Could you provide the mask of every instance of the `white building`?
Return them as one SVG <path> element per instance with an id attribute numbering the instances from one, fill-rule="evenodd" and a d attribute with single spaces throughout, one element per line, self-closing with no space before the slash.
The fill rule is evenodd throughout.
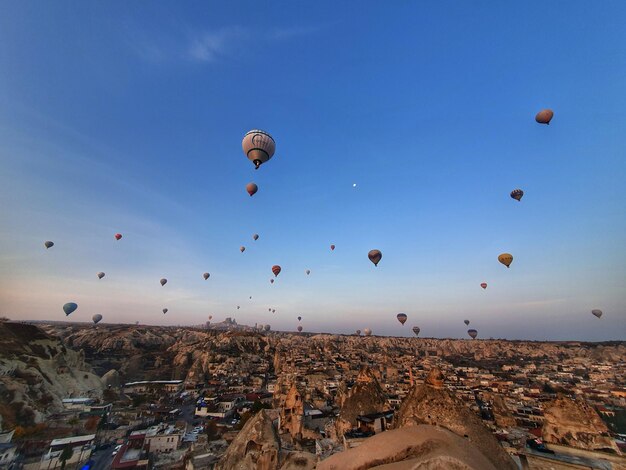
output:
<path id="1" fill-rule="evenodd" d="M 53 469 L 61 466 L 62 462 L 60 459 L 61 454 L 66 447 L 71 447 L 73 452 L 71 458 L 66 461 L 66 467 L 69 465 L 71 467 L 88 460 L 90 458 L 96 434 L 85 435 L 52 440 L 49 450 L 43 457 L 40 465 L 40 469 Z"/>

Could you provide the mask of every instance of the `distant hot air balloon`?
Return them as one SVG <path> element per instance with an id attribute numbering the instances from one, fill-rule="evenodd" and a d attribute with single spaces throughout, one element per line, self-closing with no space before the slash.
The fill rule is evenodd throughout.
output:
<path id="1" fill-rule="evenodd" d="M 372 330 L 368 328 L 365 328 L 363 331 L 366 336 L 371 336 L 372 332 Z"/>
<path id="2" fill-rule="evenodd" d="M 311 271 L 308 269 L 305 271 L 307 275 L 311 275 L 310 274 Z"/>
<path id="3" fill-rule="evenodd" d="M 536 114 L 535 119 L 537 123 L 549 125 L 549 124 L 552 119 L 554 115 L 553 111 L 549 109 L 543 109 L 538 113 Z"/>
<path id="4" fill-rule="evenodd" d="M 249 299 L 252 299 L 252 296 L 249 296 Z"/>
<path id="5" fill-rule="evenodd" d="M 246 249 L 245 246 L 241 246 L 240 248 L 240 252 L 242 252 L 242 254 L 245 250 Z"/>
<path id="6" fill-rule="evenodd" d="M 204 275 L 203 276 L 204 280 L 208 280 L 209 276 L 210 278 L 210 273 L 206 272 L 202 274 Z"/>
<path id="7" fill-rule="evenodd" d="M 168 308 L 164 308 L 162 311 L 164 315 L 165 314 L 168 312 Z"/>
<path id="8" fill-rule="evenodd" d="M 274 279 L 272 277 L 270 280 L 271 285 L 272 284 L 274 283 Z"/>
<path id="9" fill-rule="evenodd" d="M 598 318 L 600 318 L 601 317 L 603 313 L 602 311 L 598 309 L 595 309 L 591 311 L 592 314 Z"/>
<path id="10" fill-rule="evenodd" d="M 264 131 L 260 130 L 251 130 L 245 134 L 242 143 L 242 148 L 244 153 L 249 160 L 252 161 L 257 170 L 263 162 L 264 163 L 271 159 L 275 151 L 275 142 L 271 135 Z"/>
<path id="11" fill-rule="evenodd" d="M 258 186 L 254 183 L 251 182 L 246 185 L 246 190 L 250 196 L 253 196 L 258 190 Z"/>
<path id="12" fill-rule="evenodd" d="M 271 328 L 272 327 L 268 324 L 264 325 L 264 330 L 267 332 L 269 332 Z"/>
<path id="13" fill-rule="evenodd" d="M 498 256 L 498 261 L 503 264 L 508 268 L 509 268 L 513 260 L 513 256 L 511 254 L 507 253 L 503 253 Z"/>
<path id="14" fill-rule="evenodd" d="M 213 316 L 211 315 L 209 315 L 208 319 L 211 320 L 212 320 Z"/>
<path id="15" fill-rule="evenodd" d="M 168 282 L 167 279 L 163 278 L 159 280 L 161 281 L 160 282 L 161 286 L 163 286 Z"/>
<path id="16" fill-rule="evenodd" d="M 120 240 L 122 238 L 122 234 L 120 233 L 116 233 L 115 235 L 115 239 L 118 240 Z"/>
<path id="17" fill-rule="evenodd" d="M 465 321 L 464 319 L 464 322 L 466 326 L 470 324 L 470 321 L 466 319 Z"/>
<path id="18" fill-rule="evenodd" d="M 416 336 L 418 336 L 420 332 L 420 328 L 418 326 L 414 326 L 412 329 L 412 330 Z"/>
<path id="19" fill-rule="evenodd" d="M 360 336 L 361 332 L 361 330 L 359 329 L 356 330 L 356 335 L 359 336 Z"/>
<path id="20" fill-rule="evenodd" d="M 524 194 L 524 191 L 520 189 L 515 189 L 510 193 L 510 197 L 520 202 Z"/>
<path id="21" fill-rule="evenodd" d="M 45 241 L 44 244 L 45 248 L 48 249 L 54 246 L 54 242 L 50 241 Z"/>
<path id="22" fill-rule="evenodd" d="M 298 321 L 301 321 L 301 316 L 299 316 L 297 317 Z"/>
<path id="23" fill-rule="evenodd" d="M 254 234 L 253 236 L 253 240 L 256 240 L 254 241 L 258 240 L 259 236 L 258 234 Z"/>
<path id="24" fill-rule="evenodd" d="M 101 279 L 104 277 L 105 277 L 105 273 L 103 272 L 98 272 L 97 275 L 98 278 Z"/>
<path id="25" fill-rule="evenodd" d="M 103 316 L 100 314 L 94 314 L 92 317 L 93 323 L 96 324 L 100 322 L 102 320 Z"/>
<path id="26" fill-rule="evenodd" d="M 372 263 L 376 266 L 378 265 L 382 258 L 382 253 L 378 250 L 372 250 L 368 252 L 368 257 Z"/>
<path id="27" fill-rule="evenodd" d="M 238 304 L 237 309 L 240 309 L 240 306 Z"/>
<path id="28" fill-rule="evenodd" d="M 487 283 L 484 282 L 479 285 L 484 289 L 488 288 L 487 287 Z"/>
<path id="29" fill-rule="evenodd" d="M 302 332 L 303 328 L 302 326 L 298 326 L 297 329 L 298 332 Z"/>
<path id="30" fill-rule="evenodd" d="M 271 269 L 276 278 L 277 277 L 281 271 L 281 267 L 278 265 L 273 265 Z"/>
<path id="31" fill-rule="evenodd" d="M 267 310 L 270 312 L 273 310 L 270 308 Z"/>
<path id="32" fill-rule="evenodd" d="M 275 313 L 275 309 L 272 309 L 272 313 Z"/>
<path id="33" fill-rule="evenodd" d="M 78 305 L 77 304 L 73 302 L 70 302 L 63 305 L 63 311 L 65 312 L 66 316 L 68 316 L 75 311 L 78 307 Z"/>
<path id="34" fill-rule="evenodd" d="M 335 246 L 336 245 L 332 244 L 330 246 L 331 251 L 334 251 L 335 250 Z"/>
<path id="35" fill-rule="evenodd" d="M 407 315 L 403 313 L 399 313 L 398 315 L 397 313 L 397 318 L 399 322 L 403 325 L 404 325 L 407 320 Z"/>
<path id="36" fill-rule="evenodd" d="M 476 338 L 478 333 L 477 330 L 473 329 L 469 329 L 467 333 L 473 339 L 475 339 Z"/>

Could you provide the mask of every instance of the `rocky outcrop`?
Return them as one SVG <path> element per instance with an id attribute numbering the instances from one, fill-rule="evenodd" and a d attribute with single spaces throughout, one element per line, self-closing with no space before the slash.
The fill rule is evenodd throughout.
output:
<path id="1" fill-rule="evenodd" d="M 440 370 L 433 368 L 424 384 L 416 386 L 404 400 L 395 418 L 395 428 L 401 428 L 406 426 L 426 424 L 443 427 L 461 437 L 466 438 L 484 455 L 489 459 L 494 467 L 500 470 L 516 470 L 517 466 L 478 417 L 463 405 L 453 394 L 443 387 L 443 376 Z"/>
<path id="2" fill-rule="evenodd" d="M 595 410 L 588 404 L 581 400 L 574 400 L 564 397 L 559 397 L 546 406 L 544 413 L 543 440 L 548 443 L 554 443 L 589 450 L 606 451 L 619 454 L 620 452 L 615 443 L 609 434 L 609 430 Z"/>
<path id="3" fill-rule="evenodd" d="M 117 370 L 113 369 L 104 374 L 102 377 L 103 386 L 106 388 L 118 388 L 121 384 L 120 376 Z"/>
<path id="4" fill-rule="evenodd" d="M 507 467 L 496 467 L 470 440 L 462 438 L 443 428 L 425 425 L 417 425 L 393 430 L 378 434 L 366 440 L 358 447 L 334 455 L 318 464 L 317 470 L 346 470 L 387 469 L 406 470 L 410 469 L 431 470 L 499 470 Z"/>

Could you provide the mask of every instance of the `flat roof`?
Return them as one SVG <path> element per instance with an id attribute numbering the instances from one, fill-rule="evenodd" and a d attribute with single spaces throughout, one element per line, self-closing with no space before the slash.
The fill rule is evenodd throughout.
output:
<path id="1" fill-rule="evenodd" d="M 62 403 L 66 404 L 76 404 L 89 403 L 94 401 L 94 399 L 90 398 L 65 398 L 67 399 L 62 399 Z"/>
<path id="2" fill-rule="evenodd" d="M 149 384 L 182 384 L 184 380 L 156 380 L 152 381 L 139 381 L 126 383 L 124 386 L 142 385 Z"/>
<path id="3" fill-rule="evenodd" d="M 96 435 L 92 434 L 90 435 L 86 435 L 70 437 L 65 438 L 55 439 L 51 441 L 50 446 L 55 446 L 71 444 L 75 444 L 83 442 L 87 442 L 95 439 Z"/>

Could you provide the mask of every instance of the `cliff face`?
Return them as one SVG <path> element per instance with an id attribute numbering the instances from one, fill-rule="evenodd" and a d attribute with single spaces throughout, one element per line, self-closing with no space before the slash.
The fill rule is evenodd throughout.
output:
<path id="1" fill-rule="evenodd" d="M 554 443 L 589 450 L 601 450 L 619 454 L 620 452 L 615 443 L 609 434 L 609 430 L 600 417 L 592 407 L 582 400 L 572 400 L 568 398 L 562 397 L 553 401 L 545 408 L 544 413 L 545 418 L 543 430 L 543 440 L 548 443 Z"/>
<path id="2" fill-rule="evenodd" d="M 93 373 L 91 368 L 85 361 L 84 355 L 68 348 L 56 337 L 48 334 L 38 327 L 33 325 L 7 322 L 1 322 L 0 327 L 0 428 L 10 429 L 16 426 L 30 426 L 44 420 L 47 415 L 63 410 L 62 399 L 70 397 L 100 397 L 103 389 L 102 381 Z"/>
<path id="3" fill-rule="evenodd" d="M 469 410 L 453 395 L 443 387 L 443 377 L 440 370 L 433 368 L 425 384 L 416 386 L 404 400 L 395 418 L 395 428 L 401 428 L 407 426 L 425 424 L 440 426 L 449 430 L 461 437 L 465 437 L 484 455 L 489 459 L 495 468 L 502 470 L 514 470 L 518 468 L 495 438 L 476 415 Z"/>

